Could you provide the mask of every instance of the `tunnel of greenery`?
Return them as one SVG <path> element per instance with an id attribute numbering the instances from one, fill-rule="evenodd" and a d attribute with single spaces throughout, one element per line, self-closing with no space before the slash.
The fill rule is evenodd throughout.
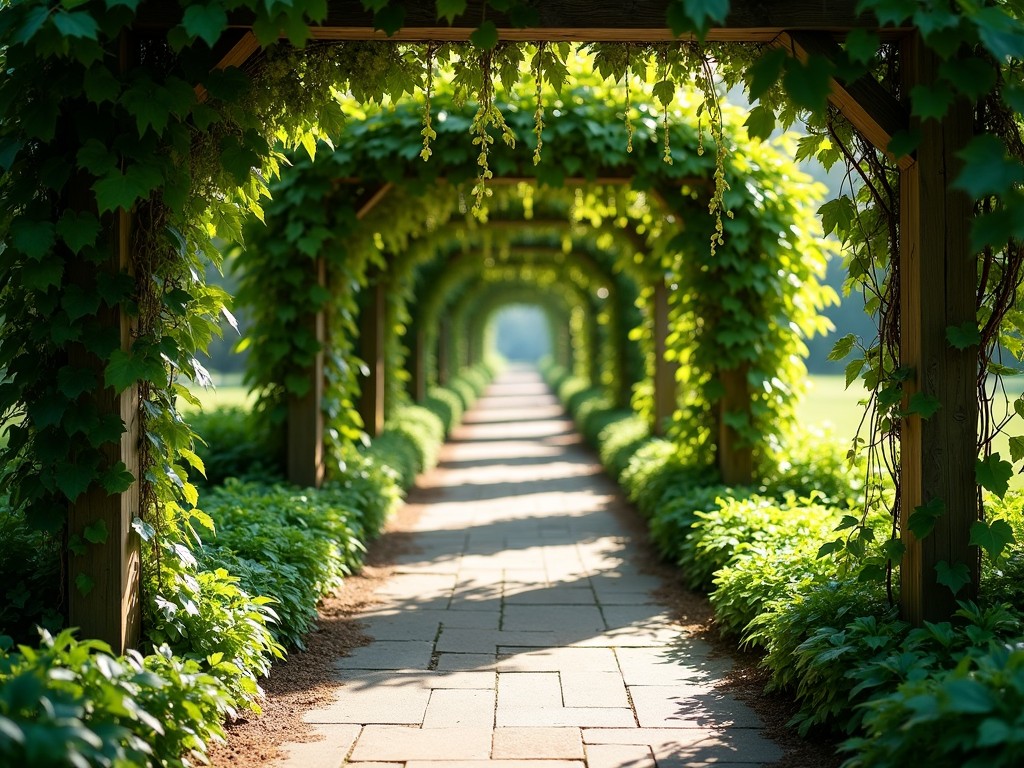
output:
<path id="1" fill-rule="evenodd" d="M 764 650 L 774 684 L 797 692 L 802 728 L 825 724 L 850 734 L 851 765 L 1021 763 L 1023 506 L 1008 484 L 1024 455 L 1024 437 L 1011 435 L 1008 458 L 992 451 L 993 436 L 1024 408 L 992 394 L 1022 354 L 1024 22 L 1016 2 L 669 0 L 647 3 L 475 0 L 327 2 L 323 0 L 180 0 L 0 0 L 0 406 L 3 427 L 0 571 L 6 599 L 0 612 L 0 760 L 16 764 L 179 765 L 220 735 L 223 719 L 259 702 L 258 679 L 315 621 L 317 598 L 337 586 L 491 375 L 489 320 L 499 308 L 529 299 L 549 320 L 553 356 L 544 373 L 648 522 L 659 548 L 711 595 L 723 629 Z M 866 388 L 865 430 L 849 444 L 857 478 L 837 453 L 790 428 L 803 379 L 803 340 L 824 328 L 819 312 L 833 297 L 817 283 L 831 248 L 822 231 L 843 244 L 849 289 L 863 293 L 879 337 L 841 340 L 833 353 Z M 219 242 L 237 243 L 256 411 L 188 415 L 209 375 L 200 361 L 229 299 L 202 276 L 222 259 Z M 792 158 L 844 164 L 860 181 L 823 206 Z M 743 115 L 725 105 L 726 90 L 742 86 L 755 105 Z M 804 136 L 763 141 L 801 119 Z M 30 647 L 36 625 L 67 630 Z"/>

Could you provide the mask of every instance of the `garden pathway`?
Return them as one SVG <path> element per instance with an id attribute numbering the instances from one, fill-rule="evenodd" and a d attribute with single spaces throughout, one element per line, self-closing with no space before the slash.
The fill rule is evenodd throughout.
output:
<path id="1" fill-rule="evenodd" d="M 375 641 L 336 662 L 342 684 L 335 702 L 304 717 L 324 740 L 287 746 L 279 766 L 290 768 L 336 768 L 348 762 L 363 768 L 474 768 L 478 766 L 567 768 L 745 766 L 769 764 L 782 756 L 780 748 L 761 735 L 759 718 L 746 705 L 715 688 L 729 664 L 698 639 L 684 637 L 651 593 L 661 582 L 639 568 L 633 544 L 610 509 L 623 501 L 535 371 L 513 368 L 504 373 L 455 432 L 420 497 L 427 499 L 415 528 L 417 551 L 402 557 L 394 575 L 377 594 L 381 602 L 361 616 Z"/>

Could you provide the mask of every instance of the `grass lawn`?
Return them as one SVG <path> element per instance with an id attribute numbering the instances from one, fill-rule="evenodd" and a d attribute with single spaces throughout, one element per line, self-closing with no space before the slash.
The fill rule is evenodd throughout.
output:
<path id="1" fill-rule="evenodd" d="M 247 387 L 241 385 L 240 376 L 218 384 L 212 388 L 194 387 L 190 389 L 202 403 L 204 411 L 208 411 L 223 407 L 235 406 L 252 407 L 253 399 L 250 395 Z M 184 410 L 195 410 L 190 406 L 186 405 Z"/>
<path id="2" fill-rule="evenodd" d="M 849 442 L 855 434 L 864 410 L 857 402 L 867 396 L 862 384 L 856 382 L 846 391 L 844 377 L 840 375 L 815 375 L 810 377 L 809 392 L 798 409 L 799 417 L 803 425 L 831 429 L 837 437 L 845 443 Z M 998 451 L 1004 459 L 1009 460 L 1008 434 L 1000 434 L 995 440 L 993 450 Z M 1006 384 L 1006 391 L 1011 400 L 1024 392 L 1024 382 L 1012 381 Z M 1024 476 L 1015 474 L 1011 481 L 1011 487 L 1024 489 Z M 1016 424 L 1010 424 L 1016 432 L 1022 431 Z"/>

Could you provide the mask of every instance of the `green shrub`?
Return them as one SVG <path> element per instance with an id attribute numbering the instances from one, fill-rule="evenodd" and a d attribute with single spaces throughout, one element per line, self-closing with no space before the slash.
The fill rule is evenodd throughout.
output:
<path id="1" fill-rule="evenodd" d="M 751 621 L 744 634 L 743 644 L 765 648 L 766 654 L 762 663 L 771 673 L 770 689 L 798 689 L 799 677 L 794 664 L 798 648 L 821 628 L 845 626 L 856 618 L 871 616 L 882 617 L 888 614 L 889 606 L 883 585 L 877 582 L 861 582 L 851 579 L 838 580 L 814 580 L 800 584 L 799 589 L 790 590 L 778 599 L 769 601 L 762 612 Z"/>
<path id="2" fill-rule="evenodd" d="M 669 441 L 658 437 L 648 441 L 635 452 L 620 477 L 620 483 L 628 496 L 644 517 L 651 518 L 661 506 L 668 503 L 674 498 L 685 494 L 695 487 L 709 484 L 714 475 L 707 467 L 698 466 L 685 462 L 674 445 Z"/>
<path id="3" fill-rule="evenodd" d="M 273 482 L 284 477 L 284 452 L 280 430 L 274 430 L 266 416 L 238 406 L 231 406 L 196 413 L 189 416 L 189 423 L 203 442 L 196 445 L 196 452 L 205 464 L 205 485 L 216 485 L 231 477 Z"/>
<path id="4" fill-rule="evenodd" d="M 471 383 L 462 378 L 454 378 L 445 386 L 459 398 L 462 404 L 462 410 L 466 411 L 473 407 L 478 397 L 478 396 Z"/>
<path id="5" fill-rule="evenodd" d="M 572 409 L 570 405 L 573 399 L 591 388 L 589 380 L 580 376 L 572 375 L 563 378 L 559 384 L 556 393 L 558 398 L 572 414 Z"/>
<path id="6" fill-rule="evenodd" d="M 58 609 L 62 602 L 60 536 L 29 529 L 24 514 L 11 508 L 8 499 L 0 497 L 0 635 L 10 636 L 18 643 L 32 643 L 38 636 L 37 625 L 56 632 L 63 626 L 64 618 Z"/>
<path id="7" fill-rule="evenodd" d="M 421 405 L 436 415 L 441 421 L 444 427 L 445 435 L 449 434 L 454 427 L 461 422 L 464 411 L 463 403 L 459 396 L 449 389 L 441 387 L 431 387 Z"/>
<path id="8" fill-rule="evenodd" d="M 231 700 L 217 678 L 202 671 L 198 662 L 174 657 L 167 647 L 144 659 L 135 651 L 115 660 L 108 646 L 96 641 L 76 641 L 69 629 L 54 637 L 44 631 L 38 648 L 23 646 L 16 652 L 0 652 L 0 764 L 7 766 L 31 766 L 35 768 L 64 768 L 71 766 L 121 767 L 155 765 L 177 768 L 192 765 L 191 752 L 204 754 L 210 741 L 224 739 L 222 723 L 233 712 Z"/>
<path id="9" fill-rule="evenodd" d="M 415 466 L 412 475 L 412 481 L 421 472 L 436 465 L 439 451 L 444 441 L 444 427 L 440 419 L 434 413 L 420 406 L 404 405 L 396 409 L 392 417 L 385 425 L 384 434 L 395 434 L 410 444 L 415 453 Z"/>
<path id="10" fill-rule="evenodd" d="M 749 495 L 749 489 L 734 489 L 728 486 L 714 485 L 689 485 L 685 488 L 673 488 L 669 499 L 656 507 L 648 523 L 652 541 L 657 547 L 663 557 L 677 565 L 681 563 L 683 556 L 683 548 L 694 524 L 698 519 L 696 512 L 709 512 L 719 508 L 723 500 L 727 501 L 733 499 L 736 495 L 745 496 Z"/>
<path id="11" fill-rule="evenodd" d="M 597 440 L 601 461 L 606 470 L 614 479 L 619 480 L 630 460 L 643 444 L 650 439 L 650 428 L 644 419 L 630 413 L 608 423 L 600 432 Z"/>
<path id="12" fill-rule="evenodd" d="M 790 493 L 802 498 L 816 492 L 823 503 L 844 506 L 849 502 L 856 502 L 862 496 L 864 469 L 852 464 L 847 457 L 847 448 L 830 434 L 809 428 L 788 437 L 784 444 L 772 443 L 771 450 L 762 463 L 761 475 L 764 479 L 762 494 L 782 498 Z"/>
<path id="13" fill-rule="evenodd" d="M 679 561 L 686 583 L 692 588 L 707 589 L 711 587 L 715 573 L 751 551 L 771 551 L 793 546 L 798 542 L 805 542 L 809 545 L 820 544 L 834 530 L 838 517 L 834 510 L 805 500 L 798 501 L 792 498 L 781 504 L 775 500 L 757 496 L 737 498 L 721 498 L 716 508 L 707 511 L 699 510 L 694 512 L 697 519 L 679 549 Z"/>
<path id="14" fill-rule="evenodd" d="M 313 628 L 319 598 L 340 586 L 344 577 L 352 573 L 361 563 L 365 551 L 363 521 L 353 502 L 358 501 L 342 486 L 332 482 L 317 490 L 299 490 L 283 485 L 274 486 L 229 480 L 225 485 L 208 494 L 203 501 L 207 512 L 215 521 L 218 533 L 206 532 L 203 536 L 206 543 L 199 552 L 199 564 L 210 571 L 222 568 L 239 579 L 240 585 L 247 593 L 270 597 L 277 620 L 269 627 L 278 642 L 303 648 L 303 636 Z"/>
<path id="15" fill-rule="evenodd" d="M 714 610 L 716 623 L 723 634 L 740 640 L 749 623 L 764 611 L 771 602 L 781 599 L 811 582 L 822 580 L 832 575 L 836 565 L 829 559 L 817 557 L 820 542 L 802 539 L 793 543 L 777 542 L 771 547 L 751 547 L 729 564 L 715 573 L 713 580 L 714 590 L 708 595 Z"/>
<path id="16" fill-rule="evenodd" d="M 158 566 L 150 568 L 145 590 L 149 598 L 143 605 L 143 617 L 147 641 L 155 648 L 166 645 L 178 656 L 200 662 L 206 670 L 222 681 L 235 707 L 248 707 L 258 711 L 262 693 L 257 680 L 269 674 L 272 661 L 284 657 L 284 649 L 275 639 L 269 625 L 278 618 L 270 605 L 274 600 L 265 596 L 252 596 L 240 586 L 239 579 L 222 568 L 202 570 L 197 561 L 184 547 L 165 540 L 160 543 L 163 550 Z"/>
<path id="17" fill-rule="evenodd" d="M 982 565 L 982 576 L 979 599 L 989 604 L 1009 603 L 1018 606 L 1024 606 L 1024 493 L 1017 491 L 1009 491 L 1002 500 L 990 495 L 985 498 L 986 515 L 989 520 L 1002 520 L 1008 523 L 1015 539 L 1004 552 L 998 561 L 994 561 L 987 552 L 983 552 Z"/>
<path id="18" fill-rule="evenodd" d="M 980 653 L 967 657 L 953 668 L 910 677 L 893 692 L 873 699 L 863 712 L 865 736 L 847 740 L 842 749 L 856 753 L 844 763 L 844 768 L 902 768 L 909 765 L 926 765 L 930 768 L 1010 768 L 1024 764 L 1024 646 L 1016 643 L 992 643 Z"/>

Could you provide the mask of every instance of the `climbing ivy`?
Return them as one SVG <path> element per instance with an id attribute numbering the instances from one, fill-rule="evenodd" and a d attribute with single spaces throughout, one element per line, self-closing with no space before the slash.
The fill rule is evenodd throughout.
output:
<path id="1" fill-rule="evenodd" d="M 312 44 L 310 26 L 328 12 L 324 0 L 239 0 L 159 4 L 159 23 L 137 27 L 137 0 L 6 0 L 0 8 L 0 253 L 0 363 L 6 371 L 0 398 L 5 437 L 3 485 L 36 526 L 54 531 L 65 525 L 67 508 L 88 493 L 103 497 L 140 485 L 139 533 L 153 538 L 143 520 L 159 505 L 163 537 L 185 539 L 197 499 L 187 471 L 198 468 L 191 433 L 175 402 L 189 396 L 181 381 L 207 381 L 199 354 L 217 330 L 226 297 L 202 283 L 203 264 L 220 261 L 213 237 L 239 242 L 245 216 L 262 217 L 268 185 L 294 148 L 316 155 L 319 140 L 343 136 L 342 93 L 365 105 L 424 92 L 424 61 L 433 69 L 452 62 L 454 100 L 476 102 L 475 144 L 463 137 L 475 121 L 452 110 L 444 123 L 431 92 L 430 151 L 446 160 L 449 181 L 457 182 L 456 165 L 476 170 L 478 205 L 486 198 L 488 176 L 524 167 L 512 154 L 511 135 L 554 163 L 536 165 L 539 182 L 558 185 L 565 176 L 593 174 L 628 147 L 637 190 L 697 175 L 714 180 L 710 195 L 690 188 L 691 203 L 711 209 L 711 225 L 687 227 L 673 237 L 699 234 L 721 264 L 732 236 L 779 254 L 773 244 L 744 231 L 747 200 L 746 175 L 731 152 L 728 115 L 713 96 L 714 78 L 745 86 L 758 103 L 746 122 L 753 137 L 805 117 L 811 131 L 797 151 L 830 164 L 843 157 L 873 184 L 825 209 L 828 225 L 853 245 L 854 280 L 872 289 L 883 250 L 873 247 L 892 238 L 891 169 L 883 155 L 857 147 L 848 128 L 825 108 L 830 76 L 876 76 L 924 119 L 939 119 L 964 98 L 973 106 L 978 134 L 958 156 L 963 164 L 952 183 L 978 201 L 971 238 L 981 257 L 978 328 L 948 329 L 951 345 L 979 348 L 979 382 L 999 348 L 1020 351 L 1019 292 L 1024 152 L 1020 138 L 1024 29 L 1015 3 L 860 1 L 858 8 L 884 25 L 914 25 L 941 64 L 937 83 L 898 93 L 898 51 L 873 32 L 852 32 L 838 58 L 813 55 L 804 63 L 769 49 L 704 44 L 594 47 L 598 73 L 615 82 L 588 116 L 555 124 L 555 109 L 574 116 L 575 94 L 564 88 L 567 53 L 561 46 L 525 47 L 499 41 L 494 20 L 484 20 L 471 36 L 472 45 L 394 46 L 364 43 Z M 671 0 L 665 21 L 675 34 L 702 34 L 729 13 L 728 0 Z M 245 68 L 217 69 L 219 44 L 233 41 L 228 12 L 246 14 L 263 53 Z M 902 376 L 888 324 L 862 357 L 866 380 L 879 395 Z M 354 122 L 343 134 L 363 143 L 356 154 L 378 165 L 397 156 L 420 160 L 418 140 L 388 147 L 368 135 L 374 120 Z M 526 27 L 539 19 L 537 7 L 515 0 L 488 0 L 486 7 Z M 999 493 L 1013 468 L 996 454 L 979 463 L 978 482 Z M 506 90 L 519 81 L 543 99 L 512 101 L 515 111 L 495 107 L 492 73 Z M 390 32 L 402 27 L 400 3 L 366 0 L 378 27 Z M 291 241 L 316 254 L 343 230 L 325 232 L 304 227 Z M 119 462 L 117 446 L 137 433 L 144 448 L 139 468 Z M 420 137 L 426 110 L 397 108 L 394 123 Z M 672 103 L 668 93 L 693 82 L 705 95 L 695 109 Z M 107 538 L 101 527 L 68 531 L 72 552 Z M 696 294 L 674 305 L 679 329 L 699 314 Z M 438 0 L 438 17 L 454 21 L 466 11 L 465 1 Z M 899 133 L 889 148 L 896 156 L 913 150 L 917 137 Z M 768 319 L 731 332 L 777 334 L 783 330 Z M 696 374 L 700 397 L 714 400 L 713 374 Z M 891 432 L 894 403 L 881 402 L 878 429 Z M 769 219 L 785 210 L 768 197 L 753 209 Z M 894 306 L 891 282 L 880 282 L 878 309 Z M 798 310 L 810 281 L 779 299 Z M 299 281 L 313 305 L 336 300 Z M 78 589 L 89 591 L 94 574 L 75 573 Z M 717 324 L 707 339 L 725 342 L 728 325 Z M 738 287 L 767 300 L 771 292 L 751 283 Z M 1011 460 L 1024 459 L 1024 439 L 1015 439 Z M 785 391 L 780 399 L 761 404 L 766 424 Z M 735 360 L 753 338 L 734 339 Z M 800 249 L 809 228 L 785 245 Z M 416 176 L 424 184 L 438 180 L 429 169 Z M 653 72 L 656 102 L 646 104 Z M 611 128 L 628 123 L 630 138 Z M 758 373 L 751 385 L 772 383 Z"/>

